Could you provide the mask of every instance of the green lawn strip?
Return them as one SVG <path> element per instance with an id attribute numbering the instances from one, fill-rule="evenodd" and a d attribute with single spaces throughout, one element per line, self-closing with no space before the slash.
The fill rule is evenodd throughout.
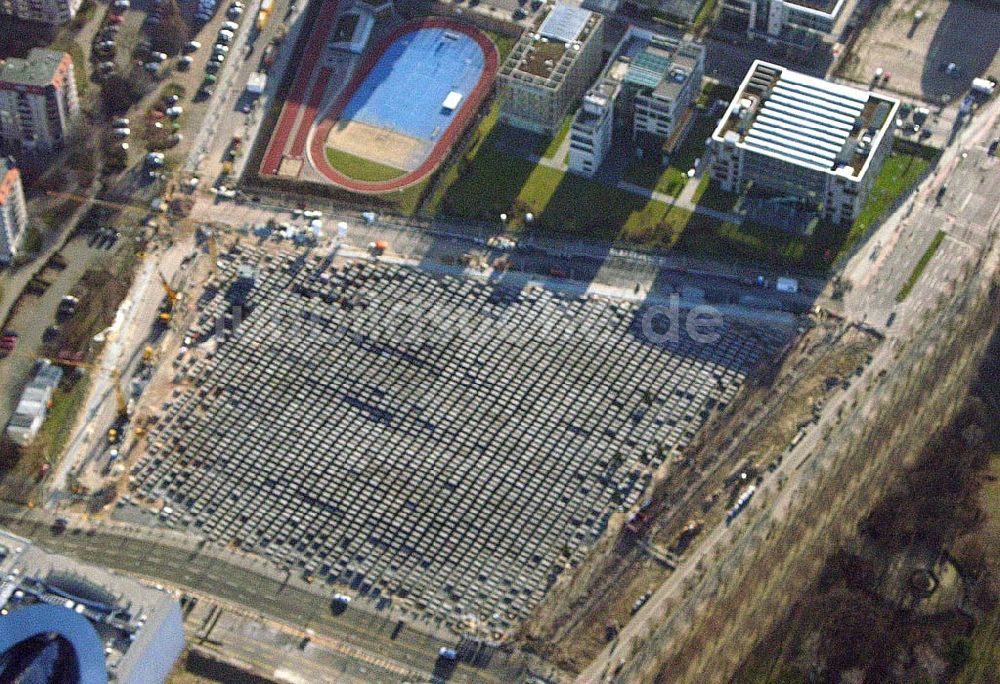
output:
<path id="1" fill-rule="evenodd" d="M 924 173 L 930 164 L 930 160 L 923 156 L 908 152 L 904 152 L 897 149 L 887 158 L 863 207 L 849 232 L 841 250 L 848 250 L 877 221 L 893 206 L 897 199 L 910 189 Z"/>
<path id="2" fill-rule="evenodd" d="M 596 181 L 532 163 L 519 157 L 484 147 L 469 166 L 445 190 L 437 208 L 445 215 L 497 222 L 501 213 L 509 214 L 511 226 L 522 230 L 576 236 L 597 240 L 620 240 L 635 244 L 670 247 L 691 214 L 645 197 L 606 186 Z M 528 226 L 525 220 L 527 212 L 534 214 L 534 221 Z"/>
<path id="3" fill-rule="evenodd" d="M 910 293 L 943 241 L 946 236 L 944 231 L 938 230 L 930 244 L 916 264 L 907 281 L 897 295 L 896 300 L 898 303 L 904 301 Z"/>
<path id="4" fill-rule="evenodd" d="M 489 37 L 496 47 L 499 57 L 499 62 L 501 65 L 512 49 L 516 41 L 515 38 L 506 36 L 497 32 L 483 29 L 479 29 Z"/>
<path id="5" fill-rule="evenodd" d="M 71 38 L 67 38 L 60 40 L 53 44 L 51 49 L 58 51 L 63 51 L 70 54 L 74 68 L 74 78 L 77 88 L 78 93 L 83 94 L 89 89 L 90 84 L 88 78 L 88 62 L 81 45 Z"/>
<path id="6" fill-rule="evenodd" d="M 692 24 L 692 30 L 697 31 L 702 28 L 705 24 L 711 20 L 714 11 L 717 4 L 717 0 L 703 0 L 702 4 L 696 15 Z"/>
<path id="7" fill-rule="evenodd" d="M 573 118 L 573 114 L 567 114 L 564 118 L 562 123 L 558 131 L 548 144 L 542 156 L 545 158 L 553 158 L 567 135 L 572 124 Z"/>
<path id="8" fill-rule="evenodd" d="M 720 211 L 730 212 L 734 211 L 740 198 L 739 194 L 726 192 L 719 187 L 717 183 L 712 182 L 710 176 L 706 173 L 701 179 L 692 197 L 692 202 L 697 205 Z"/>
<path id="9" fill-rule="evenodd" d="M 353 155 L 343 151 L 327 147 L 325 153 L 328 161 L 332 167 L 350 178 L 361 181 L 373 182 L 390 180 L 402 176 L 405 172 L 401 170 Z"/>
<path id="10" fill-rule="evenodd" d="M 663 167 L 647 157 L 643 159 L 636 159 L 629 165 L 624 174 L 624 180 L 644 188 L 676 197 L 682 192 L 688 180 L 685 172 L 673 166 Z"/>

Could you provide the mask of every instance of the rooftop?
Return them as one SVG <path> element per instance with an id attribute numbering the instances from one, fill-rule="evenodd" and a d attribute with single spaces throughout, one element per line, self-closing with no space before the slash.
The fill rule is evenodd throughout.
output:
<path id="1" fill-rule="evenodd" d="M 548 81 L 559 81 L 580 50 L 601 18 L 598 14 L 575 7 L 556 5 L 543 21 L 537 32 L 527 31 L 518 42 L 500 72 L 511 76 L 519 74 Z"/>
<path id="2" fill-rule="evenodd" d="M 6 615 L 30 606 L 45 604 L 65 607 L 88 619 L 104 645 L 107 669 L 125 682 L 145 661 L 148 649 L 158 647 L 158 633 L 161 625 L 177 607 L 177 601 L 168 593 L 116 575 L 104 569 L 84 564 L 64 556 L 51 554 L 22 538 L 0 529 L 0 615 Z"/>
<path id="3" fill-rule="evenodd" d="M 37 48 L 30 50 L 26 59 L 12 58 L 0 65 L 0 82 L 6 82 L 24 85 L 43 86 L 50 85 L 66 53 Z"/>
<path id="4" fill-rule="evenodd" d="M 747 149 L 809 168 L 852 176 L 861 175 L 872 150 L 891 125 L 899 101 L 863 90 L 830 82 L 756 60 L 713 136 L 716 140 L 734 142 Z"/>
<path id="5" fill-rule="evenodd" d="M 824 14 L 835 14 L 843 0 L 784 0 L 787 5 L 793 5 L 823 13 Z"/>

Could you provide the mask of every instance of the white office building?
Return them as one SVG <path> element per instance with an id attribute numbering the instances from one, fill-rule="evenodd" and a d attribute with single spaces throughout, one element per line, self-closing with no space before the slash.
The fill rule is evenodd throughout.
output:
<path id="1" fill-rule="evenodd" d="M 575 116 L 570 132 L 569 170 L 582 175 L 593 175 L 601 164 L 612 145 L 613 130 L 619 131 L 621 142 L 630 141 L 633 151 L 656 158 L 667 158 L 684 134 L 702 83 L 704 56 L 704 46 L 691 41 L 673 39 L 631 26 L 618 45 L 602 74 L 587 93 Z"/>
<path id="2" fill-rule="evenodd" d="M 869 91 L 833 83 L 787 69 L 781 66 L 757 60 L 753 64 L 709 141 L 710 175 L 725 191 L 740 192 L 749 184 L 774 194 L 817 204 L 826 220 L 836 223 L 851 223 L 859 213 L 886 158 L 891 150 L 899 101 Z"/>
<path id="3" fill-rule="evenodd" d="M 745 25 L 747 34 L 751 37 L 760 37 L 769 41 L 805 46 L 811 42 L 830 35 L 848 4 L 848 0 L 723 0 L 722 8 L 723 20 L 735 21 L 738 26 Z"/>

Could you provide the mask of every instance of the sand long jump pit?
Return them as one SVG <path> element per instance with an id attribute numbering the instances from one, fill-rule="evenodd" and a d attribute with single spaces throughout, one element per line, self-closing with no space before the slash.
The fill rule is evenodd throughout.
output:
<path id="1" fill-rule="evenodd" d="M 405 171 L 414 171 L 428 155 L 432 145 L 431 141 L 423 140 L 389 129 L 357 121 L 339 121 L 331 128 L 326 140 L 327 148 L 341 151 L 400 171 L 399 176 Z"/>
<path id="2" fill-rule="evenodd" d="M 436 168 L 479 107 L 497 73 L 498 57 L 495 46 L 480 30 L 450 19 L 434 17 L 404 24 L 391 33 L 381 45 L 366 57 L 344 92 L 321 119 L 313 133 L 308 157 L 314 168 L 331 183 L 357 192 L 376 193 L 397 190 L 421 181 Z"/>

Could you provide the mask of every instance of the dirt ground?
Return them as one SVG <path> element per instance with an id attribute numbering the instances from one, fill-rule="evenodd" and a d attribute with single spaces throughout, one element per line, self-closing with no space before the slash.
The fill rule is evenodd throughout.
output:
<path id="1" fill-rule="evenodd" d="M 327 146 L 382 164 L 398 169 L 409 171 L 416 169 L 428 152 L 426 142 L 403 134 L 354 121 L 334 125 L 327 139 Z"/>
<path id="2" fill-rule="evenodd" d="M 983 76 L 1000 77 L 1000 5 L 966 0 L 902 0 L 882 9 L 864 30 L 844 63 L 843 75 L 860 83 L 870 83 L 876 69 L 880 67 L 891 74 L 891 79 L 884 87 L 889 90 L 930 101 L 939 101 L 944 95 L 953 100 L 961 97 L 968 89 L 973 78 Z M 959 68 L 957 73 L 950 75 L 945 72 L 945 65 L 953 63 Z M 923 19 L 917 23 L 914 18 L 917 10 L 924 10 Z"/>

